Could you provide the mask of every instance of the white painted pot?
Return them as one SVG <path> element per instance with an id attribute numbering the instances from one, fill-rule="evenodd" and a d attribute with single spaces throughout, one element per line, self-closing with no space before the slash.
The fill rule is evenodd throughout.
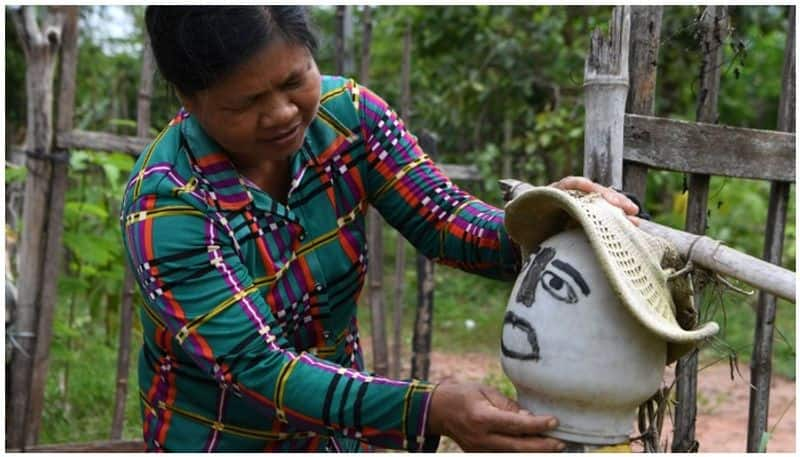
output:
<path id="1" fill-rule="evenodd" d="M 574 442 L 596 444 L 614 444 L 628 441 L 632 428 L 636 407 L 659 388 L 666 360 L 667 343 L 640 324 L 617 298 L 599 265 L 582 229 L 573 229 L 551 237 L 527 260 L 512 292 L 504 319 L 502 338 L 502 367 L 517 390 L 518 403 L 536 415 L 553 415 L 559 419 L 559 427 L 547 435 Z"/>

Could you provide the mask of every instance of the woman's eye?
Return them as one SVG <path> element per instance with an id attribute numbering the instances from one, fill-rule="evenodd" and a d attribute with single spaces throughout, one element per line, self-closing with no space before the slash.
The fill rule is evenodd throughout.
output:
<path id="1" fill-rule="evenodd" d="M 303 84 L 303 80 L 299 78 L 294 78 L 289 80 L 284 83 L 283 88 L 286 90 L 290 90 L 298 88 Z"/>
<path id="2" fill-rule="evenodd" d="M 252 101 L 246 101 L 248 102 L 243 102 L 236 104 L 228 106 L 227 109 L 231 111 L 243 111 L 247 109 L 252 105 Z"/>
<path id="3" fill-rule="evenodd" d="M 571 285 L 556 274 L 548 270 L 543 273 L 541 279 L 541 283 L 544 289 L 555 298 L 560 301 L 568 303 L 577 303 L 577 295 L 574 291 Z"/>

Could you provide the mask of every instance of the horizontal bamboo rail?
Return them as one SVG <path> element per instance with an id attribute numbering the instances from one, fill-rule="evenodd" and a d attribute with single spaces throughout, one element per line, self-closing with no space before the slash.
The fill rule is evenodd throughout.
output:
<path id="1" fill-rule="evenodd" d="M 105 441 L 81 443 L 61 443 L 41 445 L 36 445 L 24 448 L 24 452 L 47 453 L 69 453 L 73 452 L 78 453 L 91 452 L 114 453 L 144 452 L 145 448 L 144 442 L 140 440 L 117 440 L 113 441 Z M 22 452 L 22 449 L 6 449 L 6 452 Z"/>
<path id="2" fill-rule="evenodd" d="M 682 256 L 688 257 L 691 251 L 691 260 L 700 267 L 734 278 L 751 286 L 795 303 L 796 285 L 796 273 L 723 245 L 718 241 L 705 236 L 696 235 L 648 221 L 642 220 L 639 227 L 647 233 L 664 238 L 673 243 Z M 509 200 L 534 187 L 527 183 L 511 179 L 502 179 L 500 185 Z"/>

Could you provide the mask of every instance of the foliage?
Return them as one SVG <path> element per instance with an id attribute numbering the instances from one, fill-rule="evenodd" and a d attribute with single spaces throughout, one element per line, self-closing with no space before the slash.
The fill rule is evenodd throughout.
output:
<path id="1" fill-rule="evenodd" d="M 48 379 L 41 442 L 63 442 L 107 439 L 112 419 L 119 329 L 119 308 L 125 264 L 119 232 L 119 204 L 125 183 L 133 165 L 132 157 L 122 153 L 74 150 L 70 159 L 70 184 L 65 203 L 63 238 L 67 261 L 59 281 L 59 299 L 54 323 L 50 373 Z M 135 382 L 130 382 L 126 410 L 127 437 L 139 436 L 138 398 Z M 134 333 L 140 333 L 138 318 L 126 325 L 134 326 Z M 135 334 L 133 346 L 137 348 L 141 337 Z M 135 381 L 135 370 L 130 372 Z"/>

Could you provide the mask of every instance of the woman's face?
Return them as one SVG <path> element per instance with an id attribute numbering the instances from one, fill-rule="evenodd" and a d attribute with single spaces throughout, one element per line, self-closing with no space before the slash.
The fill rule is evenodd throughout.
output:
<path id="1" fill-rule="evenodd" d="M 193 114 L 208 135 L 221 145 L 240 169 L 257 167 L 265 161 L 285 160 L 302 146 L 305 131 L 315 116 L 319 105 L 320 95 L 320 73 L 309 50 L 302 45 L 288 43 L 280 39 L 267 45 L 234 70 L 232 74 L 207 89 L 198 92 L 190 97 L 182 97 L 185 108 Z"/>

